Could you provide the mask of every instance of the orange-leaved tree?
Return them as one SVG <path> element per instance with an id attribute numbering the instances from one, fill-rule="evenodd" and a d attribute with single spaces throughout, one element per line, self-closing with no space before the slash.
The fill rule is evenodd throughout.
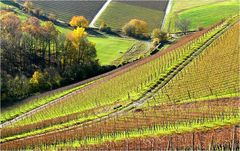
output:
<path id="1" fill-rule="evenodd" d="M 69 23 L 71 26 L 77 28 L 75 27 L 80 27 L 87 28 L 88 26 L 88 20 L 83 16 L 73 16 L 70 22 Z"/>

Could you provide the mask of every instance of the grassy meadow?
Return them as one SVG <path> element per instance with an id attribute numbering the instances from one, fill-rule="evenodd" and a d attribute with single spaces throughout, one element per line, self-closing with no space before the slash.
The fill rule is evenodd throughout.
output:
<path id="1" fill-rule="evenodd" d="M 173 2 L 171 10 L 167 17 L 166 22 L 164 26 L 164 30 L 170 32 L 176 32 L 180 31 L 175 27 L 175 22 L 177 18 L 177 17 L 182 18 L 184 18 L 190 20 L 191 22 L 190 30 L 195 30 L 199 28 L 197 27 L 208 27 L 230 16 L 238 14 L 240 5 L 237 0 L 228 0 L 224 1 L 220 0 L 211 0 L 207 1 L 203 0 L 195 1 L 197 0 L 185 0 L 181 1 L 173 0 Z M 218 14 L 221 13 L 221 15 Z"/>

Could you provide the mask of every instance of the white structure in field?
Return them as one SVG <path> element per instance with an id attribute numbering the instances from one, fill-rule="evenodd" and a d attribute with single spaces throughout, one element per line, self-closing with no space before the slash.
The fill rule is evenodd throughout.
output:
<path id="1" fill-rule="evenodd" d="M 164 18 L 162 23 L 161 30 L 163 30 L 166 20 L 167 17 L 170 12 L 172 6 L 173 0 L 169 0 L 165 13 Z"/>
<path id="2" fill-rule="evenodd" d="M 89 27 L 96 27 L 94 25 L 96 21 L 98 18 L 107 7 L 110 3 L 112 0 L 107 0 L 103 6 L 95 16 L 89 25 Z"/>

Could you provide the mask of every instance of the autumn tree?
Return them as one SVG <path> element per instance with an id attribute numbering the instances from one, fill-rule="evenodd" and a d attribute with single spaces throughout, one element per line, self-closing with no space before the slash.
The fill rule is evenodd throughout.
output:
<path id="1" fill-rule="evenodd" d="M 18 71 L 17 67 L 19 64 L 18 65 L 19 60 L 18 59 L 20 58 L 15 56 L 20 56 L 21 52 L 21 51 L 19 48 L 21 43 L 20 38 L 21 40 L 22 33 L 20 28 L 19 25 L 21 25 L 21 22 L 18 16 L 17 16 L 13 13 L 9 12 L 2 16 L 0 20 L 1 28 L 0 27 L 1 33 L 0 35 L 1 39 L 1 44 L 0 42 L 1 48 L 1 70 L 7 71 L 8 73 L 13 74 Z"/>
<path id="2" fill-rule="evenodd" d="M 125 34 L 129 36 L 135 37 L 139 37 L 145 35 L 143 34 L 148 32 L 148 26 L 146 22 L 141 20 L 135 19 L 130 20 L 127 24 L 125 24 L 122 29 L 122 30 L 124 33 Z"/>
<path id="3" fill-rule="evenodd" d="M 10 12 L 9 12 L 4 15 L 3 16 L 0 20 L 1 28 L 1 34 L 5 36 L 5 37 L 12 38 L 17 36 L 20 29 L 19 26 L 21 23 L 21 21 L 18 16 L 17 17 L 14 13 Z M 10 39 L 8 40 L 13 40 L 11 39 Z"/>
<path id="4" fill-rule="evenodd" d="M 34 57 L 34 62 L 36 65 L 37 61 L 37 53 L 40 48 L 38 47 L 42 46 L 38 43 L 40 43 L 42 32 L 43 34 L 42 29 L 40 23 L 40 21 L 35 17 L 31 17 L 29 18 L 24 22 L 23 22 L 22 26 L 22 30 L 25 34 L 29 35 L 29 39 L 28 37 L 29 43 L 31 45 L 27 45 L 30 46 L 26 48 L 32 53 L 33 53 Z"/>
<path id="5" fill-rule="evenodd" d="M 44 77 L 44 74 L 40 71 L 35 71 L 32 76 L 29 82 L 30 82 L 32 88 L 34 92 L 38 92 L 37 91 L 46 89 L 46 81 Z"/>
<path id="6" fill-rule="evenodd" d="M 73 16 L 70 22 L 69 23 L 71 26 L 77 28 L 75 27 L 80 27 L 87 28 L 89 23 L 88 24 L 88 20 L 83 16 Z"/>
<path id="7" fill-rule="evenodd" d="M 43 25 L 44 36 L 48 43 L 48 62 L 49 60 L 48 64 L 50 65 L 51 61 L 51 48 L 55 49 L 57 51 L 56 46 L 57 48 L 57 37 L 59 32 L 58 31 L 52 22 L 48 21 Z M 45 58 L 45 55 L 42 56 Z M 57 54 L 57 52 L 55 53 Z"/>
<path id="8" fill-rule="evenodd" d="M 78 28 L 68 34 L 68 39 L 71 43 L 73 45 L 69 47 L 73 49 L 69 49 L 74 51 L 72 53 L 73 56 L 71 57 L 75 63 L 83 63 L 83 64 L 93 60 L 96 58 L 96 53 L 95 44 L 91 42 L 88 41 L 87 37 L 87 33 L 86 33 L 84 28 L 78 27 L 76 27 Z"/>
<path id="9" fill-rule="evenodd" d="M 24 23 L 23 21 L 22 27 L 22 31 L 26 32 L 27 33 L 28 33 L 35 38 L 38 38 L 40 33 L 41 33 L 41 28 L 39 27 L 41 27 L 39 19 L 38 19 L 35 17 L 32 17 L 28 18 Z"/>
<path id="10" fill-rule="evenodd" d="M 161 31 L 159 28 L 156 28 L 152 31 L 151 36 L 152 42 L 155 47 L 159 42 L 161 42 L 162 40 L 162 42 L 167 40 L 168 36 L 166 32 Z"/>

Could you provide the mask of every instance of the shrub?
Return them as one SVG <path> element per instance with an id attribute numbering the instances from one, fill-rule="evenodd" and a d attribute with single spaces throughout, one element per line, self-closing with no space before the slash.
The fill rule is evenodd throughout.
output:
<path id="1" fill-rule="evenodd" d="M 146 22 L 141 20 L 135 19 L 130 20 L 127 24 L 125 24 L 122 29 L 122 30 L 124 33 L 125 34 L 129 36 L 135 37 L 136 38 L 145 37 L 145 35 L 144 34 L 148 32 L 148 26 Z"/>
<path id="2" fill-rule="evenodd" d="M 30 83 L 32 87 L 33 92 L 36 92 L 42 90 L 40 91 L 45 90 L 48 88 L 48 87 L 46 83 L 46 79 L 44 78 L 44 74 L 40 71 L 35 71 L 32 76 L 32 77 L 29 82 L 30 82 Z"/>
<path id="3" fill-rule="evenodd" d="M 107 25 L 103 20 L 100 25 L 99 30 L 103 32 L 110 33 L 111 31 L 111 27 L 107 26 Z"/>
<path id="4" fill-rule="evenodd" d="M 200 26 L 198 28 L 199 32 L 200 31 L 204 30 L 204 27 Z"/>
<path id="5" fill-rule="evenodd" d="M 152 31 L 151 36 L 152 40 L 154 40 L 156 38 L 160 39 L 158 40 L 160 41 L 164 41 L 168 39 L 168 34 L 167 33 L 162 31 L 158 28 L 156 28 Z"/>
<path id="6" fill-rule="evenodd" d="M 27 96 L 30 92 L 30 87 L 28 79 L 24 76 L 16 76 L 15 78 L 11 79 L 7 82 L 7 87 L 9 95 L 10 96 L 12 96 L 14 98 L 23 98 Z"/>
<path id="7" fill-rule="evenodd" d="M 155 46 L 157 46 L 159 44 L 160 40 L 159 38 L 154 38 L 152 41 L 152 45 Z"/>

